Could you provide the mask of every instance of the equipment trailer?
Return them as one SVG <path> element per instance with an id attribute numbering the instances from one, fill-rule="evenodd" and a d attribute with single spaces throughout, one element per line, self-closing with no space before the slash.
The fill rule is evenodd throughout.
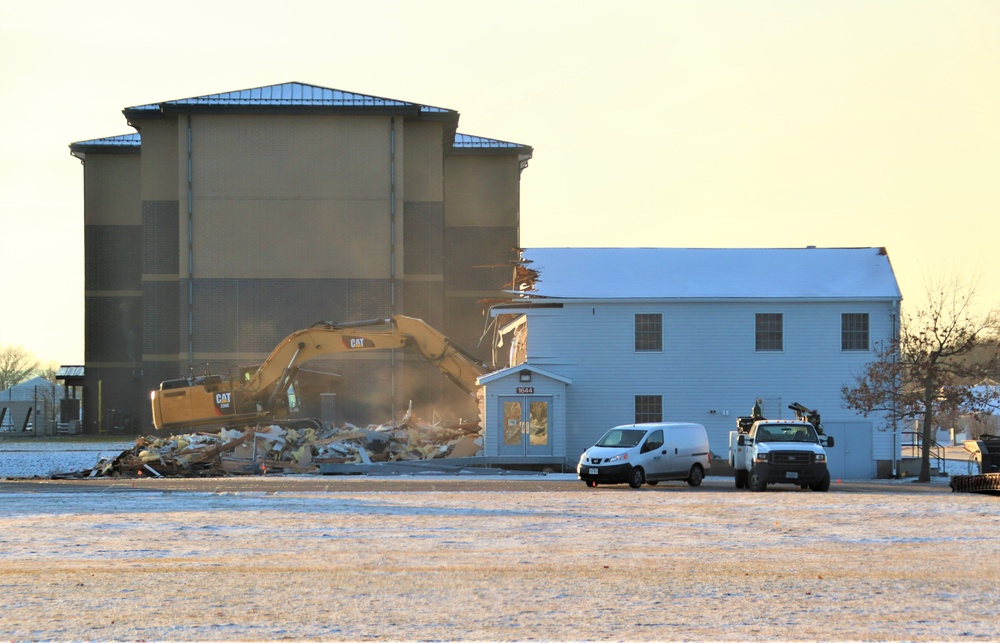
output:
<path id="1" fill-rule="evenodd" d="M 958 476 L 952 476 L 950 486 L 953 492 L 968 492 L 1000 495 L 1000 436 L 984 434 L 977 440 L 966 440 L 964 444 L 965 449 L 970 452 L 970 475 Z M 974 465 L 978 468 L 978 473 L 971 473 Z"/>

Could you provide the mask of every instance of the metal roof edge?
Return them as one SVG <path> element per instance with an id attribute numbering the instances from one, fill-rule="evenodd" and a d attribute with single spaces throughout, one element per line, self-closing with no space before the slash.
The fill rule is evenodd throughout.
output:
<path id="1" fill-rule="evenodd" d="M 139 154 L 141 150 L 141 136 L 138 132 L 127 134 L 73 142 L 69 144 L 70 154 L 76 156 L 82 160 L 87 153 L 124 154 Z"/>
<path id="2" fill-rule="evenodd" d="M 293 81 L 289 82 L 158 102 L 125 108 L 123 112 L 127 118 L 152 118 L 161 117 L 165 114 L 196 113 L 290 113 L 399 114 L 410 115 L 430 120 L 458 120 L 458 112 L 451 109 L 364 94 Z"/>
<path id="3" fill-rule="evenodd" d="M 533 148 L 528 145 L 456 132 L 451 148 L 451 153 L 458 155 L 524 155 L 530 158 L 533 154 Z"/>
<path id="4" fill-rule="evenodd" d="M 749 303 L 772 302 L 821 303 L 856 302 L 860 301 L 883 302 L 893 302 L 902 300 L 902 294 L 891 296 L 884 295 L 874 296 L 833 296 L 829 297 L 815 296 L 804 297 L 792 296 L 728 297 L 707 296 L 703 297 L 692 296 L 684 297 L 615 297 L 611 298 L 593 297 L 580 298 L 564 297 L 526 297 L 524 305 L 518 306 L 517 302 L 505 304 L 504 308 L 520 311 L 531 308 L 555 308 L 555 305 L 546 306 L 537 304 L 557 304 L 561 307 L 566 304 L 580 304 L 591 305 L 604 303 L 625 304 L 637 302 L 650 303 Z"/>

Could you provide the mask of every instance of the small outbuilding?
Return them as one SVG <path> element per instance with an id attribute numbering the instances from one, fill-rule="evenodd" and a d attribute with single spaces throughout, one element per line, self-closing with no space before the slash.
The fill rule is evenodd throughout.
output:
<path id="1" fill-rule="evenodd" d="M 486 410 L 482 415 L 492 423 L 486 434 L 494 439 L 487 439 L 482 447 L 486 458 L 501 458 L 505 460 L 524 458 L 524 464 L 565 464 L 566 444 L 566 390 L 573 380 L 556 373 L 528 364 L 521 364 L 517 367 L 504 369 L 479 378 L 478 383 L 485 387 L 483 402 Z"/>

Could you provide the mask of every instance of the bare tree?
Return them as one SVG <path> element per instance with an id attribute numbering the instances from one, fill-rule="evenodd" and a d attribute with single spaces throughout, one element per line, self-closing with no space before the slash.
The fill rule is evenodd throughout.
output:
<path id="1" fill-rule="evenodd" d="M 44 378 L 49 385 L 35 387 L 38 405 L 36 411 L 39 415 L 35 428 L 47 431 L 55 428 L 60 420 L 61 410 L 62 391 L 56 379 L 58 368 L 58 362 L 49 362 L 48 366 L 40 367 L 36 370 L 37 376 Z"/>
<path id="2" fill-rule="evenodd" d="M 876 360 L 867 364 L 852 386 L 842 386 L 842 396 L 847 406 L 865 414 L 881 413 L 893 427 L 900 421 L 917 420 L 921 421 L 922 449 L 919 482 L 930 482 L 930 452 L 935 418 L 960 413 L 976 416 L 988 412 L 996 388 L 976 386 L 995 372 L 1000 361 L 996 344 L 997 314 L 993 312 L 978 315 L 973 312 L 974 286 L 963 287 L 954 279 L 939 288 L 927 288 L 927 307 L 902 317 L 899 337 L 876 350 Z"/>
<path id="3" fill-rule="evenodd" d="M 0 346 L 0 390 L 6 390 L 30 378 L 36 371 L 38 367 L 38 361 L 33 354 L 28 351 L 22 346 L 6 345 L 8 346 Z"/>
<path id="4" fill-rule="evenodd" d="M 52 383 L 57 383 L 56 377 L 59 367 L 58 362 L 50 361 L 47 365 L 43 366 L 40 363 L 36 370 L 35 375 L 39 376 Z"/>

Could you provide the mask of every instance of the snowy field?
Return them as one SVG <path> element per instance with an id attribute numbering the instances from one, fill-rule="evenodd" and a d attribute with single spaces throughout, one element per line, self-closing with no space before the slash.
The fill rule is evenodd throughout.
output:
<path id="1" fill-rule="evenodd" d="M 0 441 L 0 479 L 38 476 L 47 477 L 54 473 L 61 473 L 89 469 L 94 466 L 101 457 L 112 458 L 135 445 L 135 439 L 103 442 L 47 441 L 33 439 L 17 441 L 9 440 Z"/>
<path id="2" fill-rule="evenodd" d="M 381 491 L 377 480 L 353 477 L 347 491 L 209 493 L 48 482 L 0 484 L 0 640 L 456 640 L 1000 640 L 1000 497 L 949 493 L 946 481 L 923 485 L 893 480 L 872 491 L 835 485 L 826 495 L 778 485 L 762 495 L 733 489 L 731 480 L 710 478 L 697 490 L 679 482 L 632 490 L 623 485 L 588 489 L 568 475 L 536 476 L 530 491 L 503 491 L 497 480 L 474 480 L 467 491 L 440 491 L 434 480 L 419 481 L 415 492 Z"/>

